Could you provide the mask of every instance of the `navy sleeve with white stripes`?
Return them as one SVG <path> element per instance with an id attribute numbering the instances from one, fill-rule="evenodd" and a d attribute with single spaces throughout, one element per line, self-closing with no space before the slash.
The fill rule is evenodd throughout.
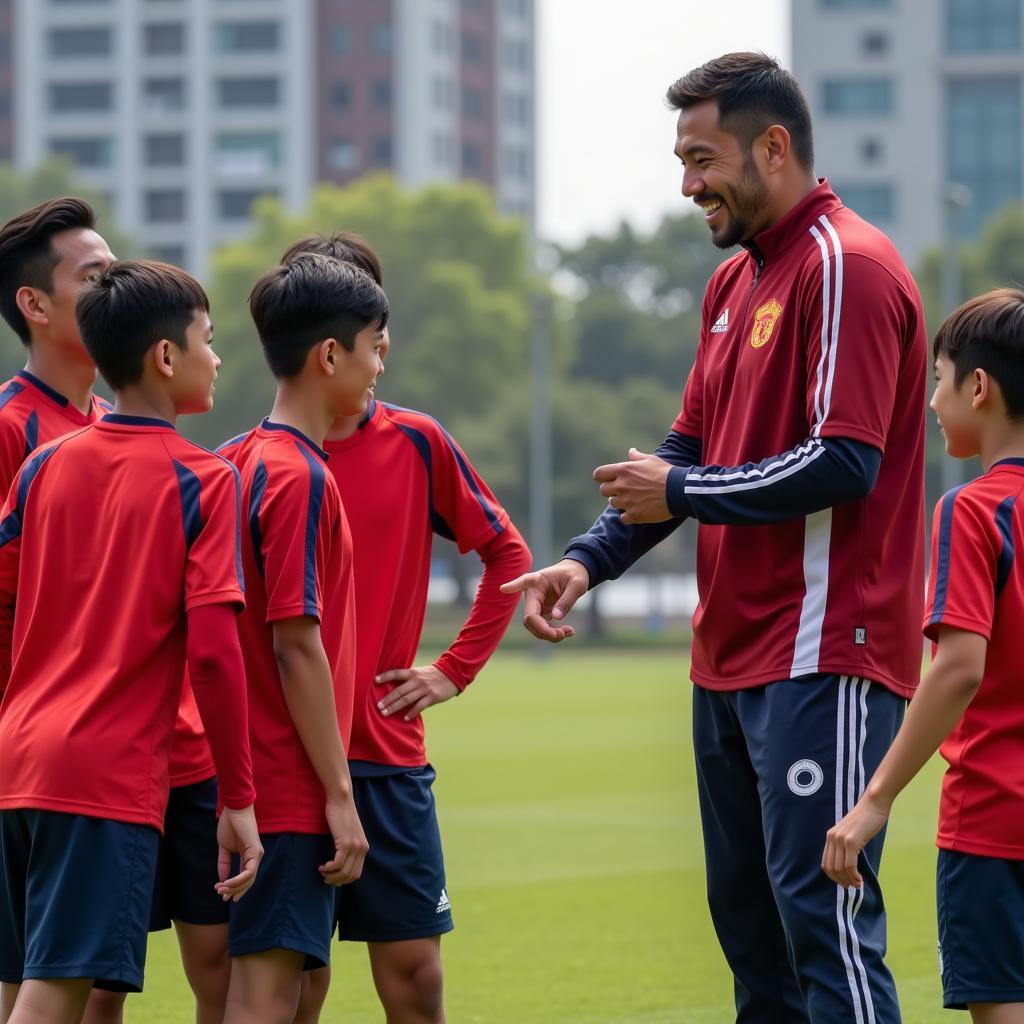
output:
<path id="1" fill-rule="evenodd" d="M 846 501 L 863 498 L 871 492 L 878 474 L 882 453 L 875 447 L 864 442 L 842 437 L 811 437 L 792 449 L 759 462 L 735 467 L 711 466 L 684 466 L 673 458 L 666 489 L 669 509 L 676 517 L 693 517 L 706 524 L 761 525 L 802 517 Z"/>
<path id="2" fill-rule="evenodd" d="M 565 556 L 582 563 L 588 570 L 591 588 L 605 580 L 618 578 L 641 557 L 673 532 L 686 517 L 677 517 L 661 523 L 630 525 L 622 523 L 619 512 L 609 506 L 601 514 L 587 533 L 573 538 L 567 546 Z M 654 453 L 675 466 L 689 466 L 701 459 L 701 440 L 672 430 Z"/>

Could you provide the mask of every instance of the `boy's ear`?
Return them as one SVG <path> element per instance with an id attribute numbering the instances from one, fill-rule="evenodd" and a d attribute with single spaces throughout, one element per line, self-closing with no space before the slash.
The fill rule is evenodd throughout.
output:
<path id="1" fill-rule="evenodd" d="M 984 369 L 976 368 L 972 376 L 972 408 L 979 409 L 992 395 L 995 387 L 997 391 L 995 383 Z"/>
<path id="2" fill-rule="evenodd" d="M 18 310 L 29 324 L 34 324 L 38 326 L 49 326 L 49 318 L 40 301 L 40 292 L 36 289 L 27 286 L 23 286 L 17 290 L 15 299 Z"/>
<path id="3" fill-rule="evenodd" d="M 338 344 L 335 338 L 327 338 L 322 341 L 318 347 L 318 360 L 321 368 L 327 375 L 333 375 L 336 369 L 338 349 Z"/>
<path id="4" fill-rule="evenodd" d="M 158 374 L 168 379 L 174 377 L 174 364 L 172 354 L 173 343 L 166 339 L 161 339 L 155 343 L 151 351 L 154 365 Z"/>

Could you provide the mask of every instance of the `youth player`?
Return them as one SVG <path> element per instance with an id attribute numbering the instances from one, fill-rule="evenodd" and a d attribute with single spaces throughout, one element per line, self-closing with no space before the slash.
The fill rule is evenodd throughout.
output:
<path id="1" fill-rule="evenodd" d="M 247 672 L 259 829 L 267 854 L 252 899 L 231 907 L 229 947 L 233 962 L 226 1019 L 228 1024 L 291 1021 L 298 1005 L 302 972 L 328 963 L 337 887 L 359 877 L 368 846 L 355 807 L 346 756 L 351 730 L 356 641 L 351 539 L 341 498 L 322 446 L 329 427 L 338 417 L 364 414 L 379 372 L 389 307 L 383 292 L 367 274 L 329 257 L 308 253 L 263 275 L 250 294 L 250 309 L 269 365 L 278 385 L 274 408 L 261 425 L 220 449 L 241 469 L 243 486 L 245 572 L 249 590 L 240 629 Z"/>
<path id="2" fill-rule="evenodd" d="M 702 209 L 714 245 L 743 249 L 715 271 L 705 295 L 697 354 L 674 426 L 656 456 L 631 450 L 629 460 L 594 472 L 611 506 L 586 535 L 572 539 L 563 562 L 509 584 L 527 593 L 525 625 L 537 636 L 556 643 L 572 633 L 560 620 L 587 588 L 619 575 L 688 517 L 699 519 L 697 575 L 700 602 L 692 624 L 693 733 L 711 915 L 734 978 L 738 1022 L 896 1022 L 901 1019 L 894 984 L 885 963 L 885 915 L 877 876 L 881 835 L 866 850 L 863 892 L 833 887 L 820 871 L 820 835 L 845 814 L 892 741 L 919 676 L 920 648 L 913 635 L 923 603 L 923 401 L 927 354 L 923 312 L 915 283 L 888 239 L 844 206 L 825 181 L 814 178 L 811 116 L 798 84 L 777 62 L 761 53 L 735 53 L 708 62 L 671 85 L 667 99 L 678 112 L 676 153 L 682 164 L 682 191 Z"/>
<path id="3" fill-rule="evenodd" d="M 426 757 L 422 711 L 461 693 L 483 668 L 502 638 L 518 599 L 501 594 L 499 583 L 530 568 L 531 554 L 514 525 L 448 432 L 431 416 L 372 400 L 366 412 L 337 419 L 323 444 L 343 498 L 353 541 L 356 603 L 359 623 L 354 711 L 349 764 L 356 804 L 370 847 L 360 880 L 338 889 L 338 927 L 340 939 L 367 943 L 374 983 L 390 1024 L 439 1024 L 444 1021 L 440 936 L 453 926 L 432 787 L 435 772 Z M 453 644 L 432 664 L 414 666 L 426 608 L 432 539 L 435 533 L 455 542 L 461 552 L 477 551 L 485 570 L 469 615 Z M 363 239 L 350 234 L 302 239 L 283 254 L 282 264 L 303 252 L 317 252 L 356 264 L 381 284 L 380 261 Z M 316 1021 L 327 991 L 329 967 L 310 974 L 297 1021 Z"/>
<path id="4" fill-rule="evenodd" d="M 1019 748 L 1024 730 L 1024 696 L 1020 688 L 1020 637 L 1024 624 L 1024 328 L 1024 292 L 1004 288 L 965 302 L 940 328 L 934 343 L 936 386 L 931 402 L 950 456 L 960 458 L 980 457 L 985 475 L 946 494 L 936 507 L 931 540 L 931 569 L 923 632 L 933 643 L 933 659 L 894 742 L 852 810 L 828 832 L 821 866 L 836 883 L 856 893 L 864 882 L 857 863 L 862 850 L 885 825 L 894 800 L 938 748 L 949 765 L 942 784 L 938 836 L 937 892 L 940 959 L 945 1007 L 969 1010 L 976 1024 L 1020 1024 L 1024 1019 L 1024 767 Z"/>
<path id="5" fill-rule="evenodd" d="M 140 260 L 109 265 L 78 299 L 77 314 L 85 347 L 116 395 L 115 412 L 36 451 L 18 472 L 0 520 L 0 604 L 14 608 L 12 656 L 0 717 L 0 978 L 10 986 L 3 1015 L 15 1024 L 79 1021 L 94 981 L 133 992 L 141 988 L 154 870 L 167 797 L 168 752 L 187 662 L 220 777 L 225 810 L 219 823 L 221 897 L 234 900 L 250 888 L 261 854 L 255 822 L 243 671 L 234 620 L 243 599 L 237 547 L 238 476 L 228 463 L 180 437 L 173 427 L 178 415 L 209 411 L 219 361 L 212 350 L 207 298 L 198 284 L 178 268 Z M 240 852 L 243 869 L 228 879 L 228 851 Z"/>
<path id="6" fill-rule="evenodd" d="M 0 231 L 0 310 L 27 348 L 27 366 L 0 390 L 0 493 L 5 497 L 20 465 L 35 448 L 97 419 L 112 406 L 91 393 L 97 367 L 82 344 L 74 307 L 81 290 L 114 260 L 105 240 L 95 231 L 95 215 L 89 204 L 75 196 L 49 200 L 10 220 Z M 227 954 L 227 906 L 213 888 L 217 880 L 216 793 L 213 763 L 191 687 L 186 680 L 170 755 L 170 796 L 158 864 L 150 930 L 168 928 L 174 919 L 186 976 L 197 998 L 197 1024 L 217 1024 L 223 1017 L 230 966 Z M 126 993 L 94 988 L 82 1024 L 120 1024 Z"/>

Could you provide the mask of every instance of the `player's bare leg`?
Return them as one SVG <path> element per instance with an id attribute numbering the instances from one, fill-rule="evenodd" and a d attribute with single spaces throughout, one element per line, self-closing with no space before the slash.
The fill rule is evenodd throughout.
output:
<path id="1" fill-rule="evenodd" d="M 189 924 L 179 921 L 174 922 L 185 973 L 196 1000 L 196 1024 L 221 1024 L 224 1020 L 231 973 L 231 960 L 227 953 L 228 933 L 228 924 L 204 925 Z"/>
<path id="2" fill-rule="evenodd" d="M 292 1024 L 298 1005 L 304 955 L 289 950 L 275 949 L 267 952 L 232 958 L 231 973 L 224 1024 Z"/>
<path id="3" fill-rule="evenodd" d="M 8 1024 L 80 1024 L 94 979 L 81 979 L 28 979 L 23 981 Z"/>
<path id="4" fill-rule="evenodd" d="M 387 1024 L 446 1024 L 443 1003 L 443 975 L 440 952 L 440 935 L 412 940 L 367 944 L 375 986 L 385 1011 Z"/>
<path id="5" fill-rule="evenodd" d="M 20 984 L 6 983 L 0 983 L 0 1024 L 8 1024 L 12 1011 L 20 989 Z"/>
<path id="6" fill-rule="evenodd" d="M 122 1024 L 124 1017 L 124 1009 L 127 993 L 110 991 L 94 988 L 90 993 L 82 1020 L 82 1024 Z"/>
<path id="7" fill-rule="evenodd" d="M 968 1005 L 973 1024 L 1024 1024 L 1024 1003 L 973 1003 Z"/>
<path id="8" fill-rule="evenodd" d="M 325 1002 L 329 988 L 331 976 L 331 967 L 327 966 L 313 971 L 304 971 L 302 979 L 302 990 L 294 1024 L 317 1024 Z"/>

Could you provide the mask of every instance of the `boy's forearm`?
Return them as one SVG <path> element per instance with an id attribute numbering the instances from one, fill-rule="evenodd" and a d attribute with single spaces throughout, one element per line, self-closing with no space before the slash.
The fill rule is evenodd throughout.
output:
<path id="1" fill-rule="evenodd" d="M 338 728 L 331 669 L 322 645 L 274 646 L 285 700 L 295 728 L 328 799 L 344 799 L 351 795 L 351 784 L 345 751 Z"/>
<path id="2" fill-rule="evenodd" d="M 867 787 L 866 797 L 889 806 L 934 754 L 962 717 L 980 684 L 980 675 L 966 670 L 959 663 L 944 665 L 936 661 L 927 672 L 910 704 L 904 721 L 893 743 Z"/>

